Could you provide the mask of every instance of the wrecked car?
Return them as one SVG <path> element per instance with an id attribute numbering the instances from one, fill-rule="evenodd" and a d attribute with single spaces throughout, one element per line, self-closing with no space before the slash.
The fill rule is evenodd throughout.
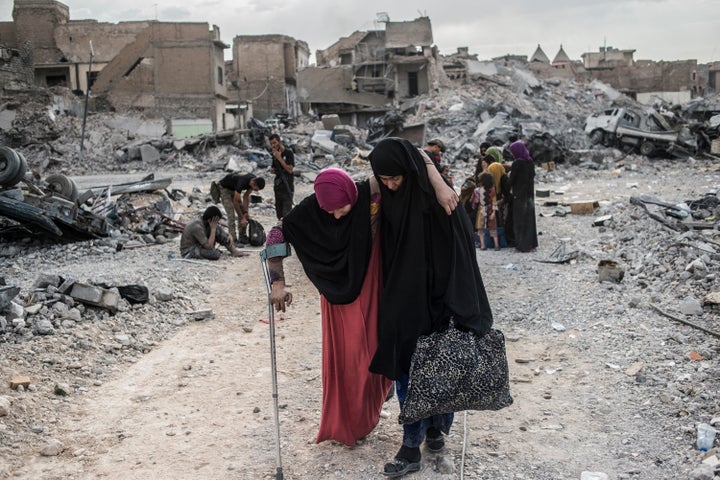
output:
<path id="1" fill-rule="evenodd" d="M 664 117 L 654 110 L 642 115 L 625 108 L 615 108 L 592 114 L 585 121 L 584 130 L 594 144 L 600 144 L 610 147 L 615 147 L 630 152 L 634 151 L 646 156 L 651 156 L 663 153 L 676 156 L 688 156 L 696 151 L 697 145 L 696 140 L 687 125 L 683 124 L 672 126 Z"/>
<path id="2" fill-rule="evenodd" d="M 80 194 L 75 180 L 60 174 L 50 174 L 43 180 L 27 171 L 27 163 L 21 153 L 9 147 L 0 146 L 0 239 L 33 236 L 58 241 L 72 241 L 110 236 L 112 220 L 119 225 L 128 223 L 130 217 L 139 217 L 142 211 L 142 225 L 134 230 L 140 233 L 148 233 L 150 227 L 163 223 L 166 230 L 178 231 L 178 226 L 173 224 L 166 208 L 164 213 L 158 203 L 150 209 L 122 207 L 124 202 L 112 201 L 110 197 L 118 195 L 124 196 L 132 193 L 149 192 L 166 189 L 171 184 L 171 179 L 155 179 L 154 174 L 150 174 L 139 181 L 91 188 Z"/>

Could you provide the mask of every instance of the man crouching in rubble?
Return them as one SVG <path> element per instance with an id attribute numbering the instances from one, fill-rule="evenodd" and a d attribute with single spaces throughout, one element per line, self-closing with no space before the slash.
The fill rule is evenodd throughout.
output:
<path id="1" fill-rule="evenodd" d="M 211 206 L 206 209 L 201 218 L 196 219 L 188 223 L 184 229 L 181 237 L 180 246 L 180 251 L 183 258 L 188 259 L 199 259 L 218 260 L 222 255 L 221 251 L 214 247 L 217 244 L 222 244 L 230 251 L 233 257 L 240 257 L 249 255 L 236 249 L 232 239 L 225 230 L 219 227 L 219 223 L 222 218 L 222 214 L 218 207 Z"/>

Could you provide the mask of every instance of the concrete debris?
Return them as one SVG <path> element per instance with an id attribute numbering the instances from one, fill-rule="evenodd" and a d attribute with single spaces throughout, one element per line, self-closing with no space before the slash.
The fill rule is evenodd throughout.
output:
<path id="1" fill-rule="evenodd" d="M 4 417 L 8 415 L 10 411 L 11 403 L 10 399 L 6 396 L 0 396 L 0 417 Z"/>

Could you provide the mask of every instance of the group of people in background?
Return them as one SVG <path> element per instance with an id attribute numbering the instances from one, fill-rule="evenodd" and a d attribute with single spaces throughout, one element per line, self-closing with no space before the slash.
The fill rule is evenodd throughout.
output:
<path id="1" fill-rule="evenodd" d="M 512 247 L 521 252 L 532 252 L 538 245 L 534 203 L 534 164 L 527 148 L 523 142 L 512 136 L 508 143 L 495 145 L 485 142 L 480 146 L 478 158 L 474 173 L 465 179 L 460 189 L 460 201 L 474 227 L 476 234 L 476 245 L 483 250 L 487 249 L 488 238 L 492 241 L 494 249 L 498 250 L 504 245 Z"/>
<path id="2" fill-rule="evenodd" d="M 265 187 L 265 179 L 251 173 L 233 172 L 226 175 L 216 183 L 218 199 L 223 205 L 227 219 L 227 233 L 218 225 L 223 216 L 219 209 L 214 206 L 208 207 L 201 218 L 193 221 L 184 229 L 181 239 L 181 255 L 185 258 L 216 260 L 222 255 L 215 245 L 221 245 L 227 248 L 233 256 L 244 256 L 235 247 L 249 244 L 250 240 L 247 231 L 250 215 L 249 211 L 251 194 L 258 192 Z M 293 207 L 295 158 L 293 151 L 285 146 L 278 134 L 271 134 L 268 139 L 272 156 L 272 162 L 269 172 L 275 176 L 273 187 L 277 220 L 281 220 Z"/>

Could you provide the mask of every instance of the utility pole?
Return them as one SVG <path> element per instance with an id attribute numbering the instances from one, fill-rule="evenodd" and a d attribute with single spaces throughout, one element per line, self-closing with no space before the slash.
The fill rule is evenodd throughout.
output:
<path id="1" fill-rule="evenodd" d="M 84 141 L 87 115 L 88 111 L 88 104 L 90 92 L 90 85 L 93 61 L 94 53 L 92 45 L 92 41 L 90 39 L 89 43 L 90 51 L 90 60 L 88 74 L 86 75 L 87 81 L 87 86 L 85 95 L 84 110 L 82 128 L 81 133 L 80 156 L 80 161 L 84 161 Z"/>

